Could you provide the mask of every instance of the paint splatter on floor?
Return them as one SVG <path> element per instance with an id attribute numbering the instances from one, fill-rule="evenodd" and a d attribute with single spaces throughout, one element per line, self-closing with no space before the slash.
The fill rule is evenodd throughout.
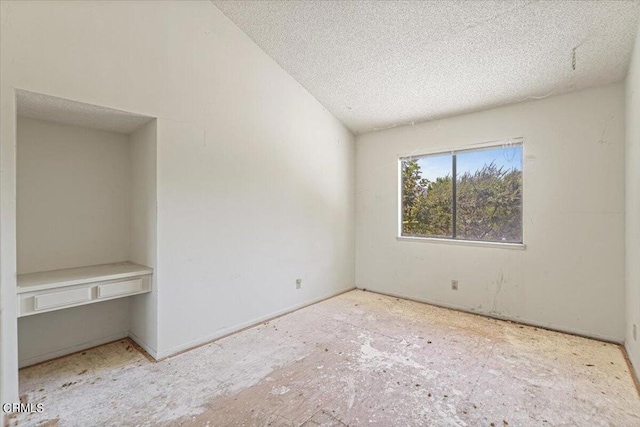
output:
<path id="1" fill-rule="evenodd" d="M 125 340 L 21 370 L 21 394 L 30 402 L 44 404 L 44 412 L 11 418 L 11 425 L 85 426 L 89 425 L 284 426 L 432 425 L 445 426 L 599 425 L 640 426 L 640 400 L 619 347 L 593 340 L 533 328 L 362 291 L 353 291 L 158 363 L 150 362 Z"/>

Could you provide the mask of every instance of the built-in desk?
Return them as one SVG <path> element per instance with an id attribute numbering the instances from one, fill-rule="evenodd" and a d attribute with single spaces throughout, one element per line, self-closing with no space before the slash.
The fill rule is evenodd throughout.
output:
<path id="1" fill-rule="evenodd" d="M 18 275 L 17 280 L 18 306 L 18 317 L 27 316 L 61 309 L 144 293 L 151 291 L 151 276 L 153 272 L 152 268 L 130 262 L 107 264 Z"/>

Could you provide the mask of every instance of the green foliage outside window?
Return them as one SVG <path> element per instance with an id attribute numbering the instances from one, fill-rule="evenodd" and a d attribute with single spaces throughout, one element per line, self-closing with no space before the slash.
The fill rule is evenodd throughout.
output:
<path id="1" fill-rule="evenodd" d="M 415 159 L 404 159 L 401 164 L 402 172 L 402 236 L 426 236 L 500 242 L 522 242 L 522 170 L 497 165 L 493 161 L 473 170 L 468 170 L 458 174 L 455 191 L 456 222 L 454 231 L 453 223 L 454 219 L 453 181 L 451 175 L 438 177 L 431 181 L 424 177 L 419 162 Z"/>

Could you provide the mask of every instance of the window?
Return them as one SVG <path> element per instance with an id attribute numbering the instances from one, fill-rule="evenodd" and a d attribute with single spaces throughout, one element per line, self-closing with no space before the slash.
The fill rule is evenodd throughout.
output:
<path id="1" fill-rule="evenodd" d="M 429 237 L 491 242 L 522 243 L 522 144 L 510 142 L 504 145 L 478 149 L 463 150 L 439 154 L 401 158 L 401 235 L 412 237 Z"/>

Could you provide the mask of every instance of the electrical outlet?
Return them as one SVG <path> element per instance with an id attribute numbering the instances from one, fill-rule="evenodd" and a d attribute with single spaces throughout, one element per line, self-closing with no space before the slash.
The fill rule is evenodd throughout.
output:
<path id="1" fill-rule="evenodd" d="M 636 342 L 637 340 L 637 325 L 635 324 L 633 324 L 633 337 Z"/>
<path id="2" fill-rule="evenodd" d="M 302 279 L 298 278 L 297 280 L 296 278 L 296 289 L 300 289 L 301 287 Z"/>
<path id="3" fill-rule="evenodd" d="M 451 289 L 454 290 L 458 290 L 458 280 L 452 280 L 451 283 Z"/>

